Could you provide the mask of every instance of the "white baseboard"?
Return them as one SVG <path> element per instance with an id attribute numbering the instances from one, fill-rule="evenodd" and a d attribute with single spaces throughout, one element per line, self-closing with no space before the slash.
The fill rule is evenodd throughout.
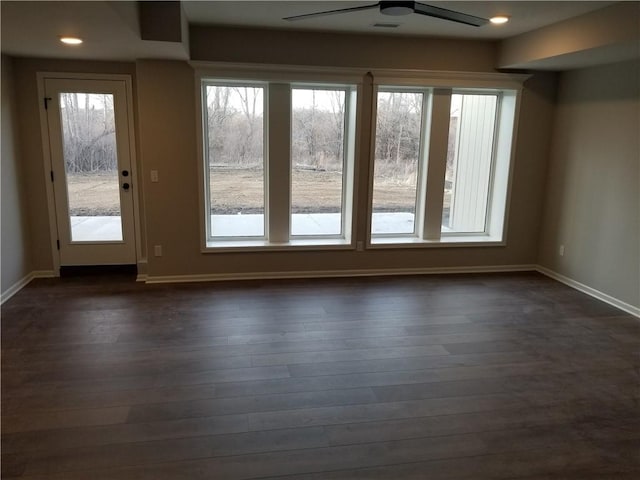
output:
<path id="1" fill-rule="evenodd" d="M 486 273 L 536 271 L 551 278 L 633 315 L 640 318 L 640 308 L 634 306 L 602 292 L 539 265 L 531 264 L 519 265 L 460 267 L 419 268 L 366 270 L 341 270 L 294 272 L 262 272 L 211 274 L 183 275 L 167 275 L 157 276 L 145 274 L 137 276 L 139 281 L 151 284 L 158 283 L 181 283 L 242 280 L 262 280 L 308 278 L 328 278 L 376 276 L 443 274 Z"/>
<path id="2" fill-rule="evenodd" d="M 139 282 L 146 282 L 147 278 L 147 271 L 148 263 L 146 258 L 142 259 L 137 262 L 137 274 L 136 281 Z"/>
<path id="3" fill-rule="evenodd" d="M 27 285 L 35 278 L 52 278 L 56 276 L 54 271 L 33 271 L 15 283 L 11 286 L 4 292 L 2 292 L 0 300 L 0 304 L 3 304 L 11 298 L 21 290 Z"/>
<path id="4" fill-rule="evenodd" d="M 356 270 L 299 271 L 275 272 L 230 273 L 218 274 L 176 275 L 162 276 L 146 275 L 145 283 L 180 283 L 218 281 L 287 279 L 308 278 L 326 278 L 378 276 L 414 275 L 437 274 L 508 272 L 536 271 L 536 265 L 505 265 L 500 266 L 443 267 L 435 268 L 374 269 Z"/>
<path id="5" fill-rule="evenodd" d="M 8 289 L 1 293 L 0 304 L 3 304 L 11 298 L 16 294 L 29 283 L 33 280 L 33 273 L 30 273 L 9 287 Z"/>
<path id="6" fill-rule="evenodd" d="M 138 275 L 136 281 L 152 284 L 157 283 L 182 283 L 220 281 L 249 280 L 289 279 L 304 278 L 328 278 L 378 276 L 411 275 L 444 274 L 485 273 L 535 271 L 633 315 L 640 318 L 640 308 L 632 305 L 540 265 L 529 264 L 521 265 L 421 268 L 362 270 L 338 270 L 295 272 L 264 272 L 212 274 L 155 276 L 146 274 L 146 261 L 142 270 Z M 35 278 L 52 278 L 58 276 L 54 271 L 46 270 L 42 271 L 33 271 L 8 288 L 0 297 L 0 304 L 4 304 Z"/>
<path id="7" fill-rule="evenodd" d="M 598 290 L 558 273 L 543 266 L 537 265 L 535 270 L 553 279 L 604 302 L 620 309 L 630 314 L 640 318 L 640 308 L 634 306 L 618 299 Z"/>
<path id="8" fill-rule="evenodd" d="M 52 278 L 59 277 L 59 271 L 57 274 L 52 270 L 41 270 L 32 272 L 33 279 L 38 278 Z"/>

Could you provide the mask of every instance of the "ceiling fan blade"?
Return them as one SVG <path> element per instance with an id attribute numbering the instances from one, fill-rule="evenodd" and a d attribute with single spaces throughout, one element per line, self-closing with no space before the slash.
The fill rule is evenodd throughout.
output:
<path id="1" fill-rule="evenodd" d="M 487 24 L 489 19 L 486 19 L 442 8 L 415 2 L 414 7 L 414 12 L 420 14 L 428 16 L 464 24 L 478 27 Z"/>
<path id="2" fill-rule="evenodd" d="M 305 19 L 338 14 L 371 9 L 376 8 L 381 4 L 377 3 L 375 4 L 367 5 L 349 8 L 339 9 L 320 12 L 306 14 L 287 17 L 283 18 L 283 20 L 292 21 L 303 20 Z"/>

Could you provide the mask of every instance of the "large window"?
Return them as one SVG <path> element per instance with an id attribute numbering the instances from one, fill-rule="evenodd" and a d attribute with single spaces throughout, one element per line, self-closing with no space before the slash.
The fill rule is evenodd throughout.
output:
<path id="1" fill-rule="evenodd" d="M 214 238 L 265 237 L 265 205 L 264 108 L 264 86 L 241 84 L 218 85 L 206 84 L 204 89 L 206 109 L 205 115 L 206 182 L 209 237 Z"/>
<path id="2" fill-rule="evenodd" d="M 292 88 L 291 162 L 292 169 L 291 186 L 291 235 L 296 236 L 310 236 L 329 235 L 340 236 L 343 230 L 343 218 L 345 159 L 345 134 L 348 96 L 344 89 L 312 88 Z"/>
<path id="3" fill-rule="evenodd" d="M 494 94 L 452 94 L 451 99 L 451 110 L 445 181 L 442 223 L 443 233 L 485 233 L 486 225 L 494 144 L 498 96 Z"/>
<path id="4" fill-rule="evenodd" d="M 355 69 L 339 71 L 267 67 L 225 66 L 214 69 L 221 77 L 200 77 L 203 133 L 201 137 L 204 250 L 317 248 L 328 249 L 398 248 L 445 245 L 504 245 L 517 103 L 523 76 L 496 74 L 461 74 L 438 72 L 364 71 Z"/>
<path id="5" fill-rule="evenodd" d="M 416 209 L 422 138 L 422 129 L 424 104 L 427 92 L 394 90 L 379 90 L 377 97 L 377 106 L 372 209 L 372 233 L 401 235 L 406 234 L 414 234 L 416 230 Z"/>
<path id="6" fill-rule="evenodd" d="M 503 241 L 506 201 L 515 113 L 516 90 L 476 89 L 462 90 L 442 88 L 420 90 L 395 86 L 379 86 L 377 90 L 374 167 L 371 213 L 371 244 Z"/>
<path id="7" fill-rule="evenodd" d="M 354 85 L 308 84 L 204 80 L 202 89 L 203 121 L 203 148 L 205 168 L 207 247 L 273 247 L 307 245 L 349 245 L 351 241 L 353 174 L 355 150 L 356 89 Z"/>

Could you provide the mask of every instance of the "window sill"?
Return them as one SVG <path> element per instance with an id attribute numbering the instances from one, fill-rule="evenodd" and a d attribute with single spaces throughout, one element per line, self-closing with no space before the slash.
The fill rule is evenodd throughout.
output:
<path id="1" fill-rule="evenodd" d="M 294 239 L 287 242 L 282 242 L 278 243 L 265 240 L 232 240 L 208 241 L 202 251 L 202 253 L 235 252 L 286 251 L 315 250 L 346 250 L 353 249 L 352 241 L 336 238 L 323 239 L 315 238 L 308 239 Z"/>
<path id="2" fill-rule="evenodd" d="M 372 238 L 369 247 L 373 249 L 380 248 L 405 248 L 448 247 L 505 246 L 506 242 L 501 237 L 486 235 L 468 235 L 460 236 L 449 235 L 433 240 L 421 239 L 417 237 L 382 237 Z"/>
<path id="3" fill-rule="evenodd" d="M 354 246 L 350 241 L 343 239 L 329 239 L 312 238 L 308 239 L 294 239 L 287 242 L 276 243 L 263 240 L 230 240 L 208 241 L 201 253 L 242 252 L 287 251 L 297 251 L 312 250 L 316 251 L 327 250 L 353 250 Z M 505 246 L 507 244 L 500 238 L 487 235 L 455 236 L 444 236 L 438 240 L 425 240 L 414 237 L 383 237 L 373 238 L 367 248 L 371 249 L 410 248 L 428 248 Z"/>

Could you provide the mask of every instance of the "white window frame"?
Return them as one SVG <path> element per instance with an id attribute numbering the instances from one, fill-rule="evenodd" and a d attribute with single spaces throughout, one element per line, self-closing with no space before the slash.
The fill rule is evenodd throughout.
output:
<path id="1" fill-rule="evenodd" d="M 269 87 L 268 83 L 251 80 L 206 79 L 201 82 L 201 96 L 202 100 L 201 107 L 202 112 L 203 160 L 205 170 L 204 174 L 205 214 L 205 227 L 206 243 L 212 243 L 238 241 L 266 241 L 268 237 L 268 183 L 267 179 L 268 167 L 268 149 L 266 140 L 268 136 L 267 111 L 267 100 L 269 93 Z M 208 142 L 209 138 L 207 126 L 208 125 L 207 98 L 206 90 L 208 86 L 225 87 L 240 87 L 263 88 L 263 193 L 263 205 L 264 209 L 263 228 L 263 236 L 227 236 L 213 235 L 211 221 L 211 215 L 210 211 L 211 203 L 210 179 L 211 173 L 210 169 L 211 165 L 208 155 Z"/>
<path id="2" fill-rule="evenodd" d="M 508 209 L 517 131 L 517 122 L 523 76 L 508 79 L 494 74 L 452 74 L 443 73 L 432 78 L 416 73 L 406 77 L 396 77 L 386 70 L 374 75 L 374 93 L 372 100 L 372 125 L 369 187 L 370 191 L 367 230 L 367 248 L 461 247 L 478 246 L 505 246 L 508 223 Z M 373 192 L 373 177 L 375 158 L 377 99 L 377 90 L 404 89 L 417 91 L 419 87 L 432 92 L 430 110 L 423 113 L 423 124 L 428 124 L 428 131 L 424 134 L 429 143 L 425 147 L 423 175 L 420 179 L 419 190 L 420 216 L 416 208 L 416 234 L 372 234 Z M 497 116 L 495 129 L 485 231 L 480 233 L 442 232 L 442 216 L 451 97 L 453 93 L 498 94 Z"/>
<path id="3" fill-rule="evenodd" d="M 201 163 L 198 172 L 200 184 L 201 253 L 244 251 L 331 250 L 355 250 L 354 233 L 357 219 L 354 204 L 357 187 L 355 183 L 360 135 L 360 117 L 362 109 L 362 84 L 365 72 L 361 69 L 336 69 L 278 66 L 263 66 L 232 64 L 199 64 L 194 61 L 196 92 L 198 154 Z M 206 147 L 204 130 L 206 109 L 203 85 L 206 81 L 211 84 L 224 83 L 239 85 L 260 84 L 266 86 L 264 115 L 265 143 L 265 237 L 219 237 L 209 238 L 210 229 L 206 215 L 208 196 L 205 177 Z M 350 131 L 348 137 L 349 158 L 345 158 L 348 167 L 343 184 L 343 227 L 341 236 L 291 236 L 290 228 L 291 122 L 291 87 L 312 85 L 324 87 L 348 88 L 351 94 L 349 119 Z"/>
<path id="4" fill-rule="evenodd" d="M 504 94 L 504 90 L 487 89 L 463 89 L 457 88 L 451 90 L 451 95 L 481 95 L 496 96 L 496 107 L 494 128 L 491 152 L 490 169 L 489 174 L 487 202 L 483 230 L 475 232 L 469 232 L 441 231 L 441 237 L 468 237 L 491 236 L 489 228 L 491 213 L 491 200 L 493 196 L 494 182 L 494 176 L 496 172 L 496 157 L 498 156 L 497 145 L 499 126 L 502 116 L 501 104 Z"/>
<path id="5" fill-rule="evenodd" d="M 302 234 L 294 235 L 292 231 L 293 216 L 292 209 L 293 205 L 291 200 L 289 207 L 290 225 L 289 238 L 293 240 L 318 240 L 325 239 L 348 240 L 351 236 L 351 221 L 353 205 L 355 150 L 357 99 L 357 87 L 353 85 L 318 83 L 291 83 L 290 87 L 292 99 L 294 89 L 314 89 L 326 91 L 339 91 L 344 92 L 345 96 L 343 135 L 343 154 L 342 177 L 341 208 L 341 225 L 339 234 L 324 234 L 310 235 Z M 293 159 L 291 155 L 290 170 L 290 176 L 293 171 Z M 290 179 L 289 189 L 292 190 L 292 179 Z M 291 125 L 291 137 L 294 129 Z M 291 119 L 293 115 L 293 106 L 292 104 Z M 294 142 L 290 141 L 290 146 Z"/>
<path id="6" fill-rule="evenodd" d="M 416 195 L 414 207 L 414 228 L 412 233 L 371 233 L 372 237 L 393 239 L 402 238 L 412 239 L 417 238 L 424 225 L 425 209 L 424 195 L 425 195 L 428 158 L 428 150 L 431 116 L 431 106 L 433 89 L 428 87 L 393 86 L 381 85 L 374 88 L 374 95 L 375 103 L 372 112 L 372 124 L 373 128 L 372 139 L 372 178 L 375 178 L 375 152 L 377 129 L 377 114 L 378 96 L 379 92 L 398 93 L 415 93 L 423 95 L 422 103 L 418 161 L 416 181 Z M 373 223 L 373 204 L 372 206 L 371 223 Z M 373 182 L 371 186 L 373 200 Z"/>
<path id="7" fill-rule="evenodd" d="M 316 67 L 277 65 L 237 64 L 222 62 L 190 62 L 195 70 L 196 131 L 198 155 L 202 163 L 197 172 L 200 184 L 200 193 L 201 253 L 230 252 L 312 250 L 356 250 L 357 214 L 365 215 L 363 222 L 366 248 L 403 248 L 505 246 L 508 227 L 510 193 L 517 133 L 517 122 L 522 84 L 530 75 L 497 73 L 444 72 L 417 70 Z M 289 187 L 280 201 L 281 207 L 275 210 L 268 205 L 273 201 L 273 175 L 267 182 L 265 192 L 268 197 L 265 215 L 269 223 L 265 233 L 270 238 L 208 242 L 205 209 L 204 165 L 202 107 L 202 81 L 207 79 L 236 80 L 263 82 L 269 85 L 268 104 L 273 103 L 272 87 L 279 86 L 282 101 L 286 90 L 289 99 L 285 106 L 288 112 L 287 135 L 272 135 L 269 107 L 265 111 L 265 128 L 268 132 L 268 144 L 286 139 L 286 160 L 289 170 L 279 172 L 288 185 L 290 181 L 290 86 L 294 84 L 337 84 L 354 85 L 357 93 L 353 167 L 352 196 L 345 206 L 351 218 L 349 238 L 290 238 Z M 459 89 L 503 90 L 502 114 L 496 142 L 497 150 L 492 190 L 501 189 L 500 195 L 493 194 L 488 208 L 492 215 L 487 221 L 488 235 L 441 235 L 442 203 L 444 192 L 444 170 L 437 174 L 439 164 L 428 162 L 420 182 L 425 185 L 421 208 L 425 214 L 417 218 L 419 235 L 412 237 L 371 237 L 372 195 L 375 117 L 377 97 L 374 93 L 379 85 L 432 89 L 433 93 L 430 114 L 428 157 L 444 152 L 441 164 L 446 167 L 446 141 L 450 109 L 445 95 Z M 367 208 L 359 213 L 355 208 L 355 203 L 358 199 L 360 161 L 361 136 L 363 128 L 369 130 L 368 161 Z M 273 174 L 273 152 L 269 150 L 266 168 Z M 370 113 L 366 126 L 362 126 L 362 115 Z M 285 232 L 279 239 L 271 235 L 274 231 Z M 446 119 L 446 130 L 440 125 L 439 116 Z M 281 224 L 275 231 L 271 226 L 279 220 Z M 434 208 L 438 210 L 438 215 L 428 214 Z"/>

